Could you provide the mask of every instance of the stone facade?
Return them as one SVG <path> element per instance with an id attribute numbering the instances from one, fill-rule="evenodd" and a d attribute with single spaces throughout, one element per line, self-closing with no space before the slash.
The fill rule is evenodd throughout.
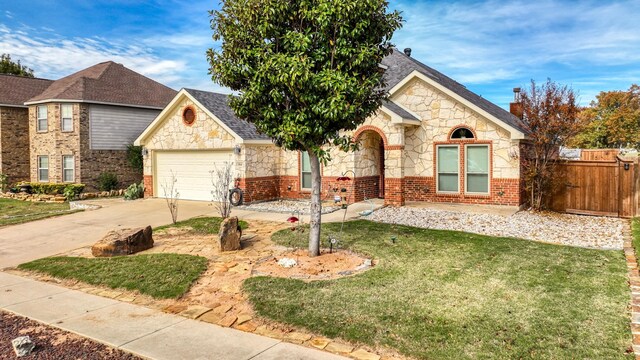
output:
<path id="1" fill-rule="evenodd" d="M 510 205 L 517 206 L 523 202 L 520 174 L 520 140 L 512 140 L 509 131 L 419 78 L 414 78 L 394 93 L 391 99 L 412 113 L 420 122 L 398 122 L 382 109 L 368 119 L 355 131 L 348 133 L 361 145 L 356 152 L 346 153 L 336 148 L 328 149 L 332 160 L 322 167 L 322 199 L 330 199 L 337 194 L 354 201 L 383 196 L 388 205 L 401 205 L 408 201 L 423 201 Z M 271 144 L 260 145 L 244 143 L 227 132 L 195 104 L 186 99 L 176 106 L 159 129 L 147 139 L 145 146 L 151 152 L 161 149 L 231 149 L 238 145 L 242 151 L 235 157 L 236 173 L 247 202 L 285 198 L 309 198 L 310 190 L 301 188 L 301 158 L 299 152 L 285 151 Z M 464 191 L 444 194 L 436 191 L 436 149 L 438 144 L 457 144 L 460 156 L 464 160 L 465 144 L 486 144 L 489 148 L 489 192 L 485 194 L 469 194 Z M 182 112 L 187 105 L 197 108 L 197 121 L 189 127 L 182 122 Z M 452 139 L 451 133 L 458 127 L 465 127 L 473 133 L 473 139 Z M 465 172 L 464 161 L 459 161 L 459 189 L 465 189 Z M 145 176 L 151 177 L 153 173 L 151 155 L 145 159 Z M 349 176 L 349 181 L 336 181 L 341 176 Z M 348 190 L 342 194 L 341 188 Z"/>
<path id="2" fill-rule="evenodd" d="M 47 131 L 37 132 L 37 104 L 29 107 L 30 160 L 31 166 L 30 177 L 32 182 L 39 182 L 38 173 L 38 156 L 49 156 L 49 182 L 56 183 L 63 182 L 63 156 L 74 156 L 74 182 L 86 184 L 86 191 L 95 191 L 99 188 L 98 179 L 102 172 L 112 172 L 116 174 L 120 183 L 120 187 L 124 188 L 135 182 L 139 183 L 142 179 L 142 174 L 129 166 L 125 150 L 91 150 L 90 133 L 89 104 L 76 103 L 72 105 L 73 121 L 73 131 L 61 131 L 61 104 L 57 103 L 42 104 L 46 105 L 48 114 L 48 126 Z"/>
<path id="3" fill-rule="evenodd" d="M 29 136 L 29 113 L 27 108 L 0 106 L 0 174 L 4 174 L 8 176 L 7 180 L 9 185 L 24 181 L 28 181 L 30 178 Z"/>

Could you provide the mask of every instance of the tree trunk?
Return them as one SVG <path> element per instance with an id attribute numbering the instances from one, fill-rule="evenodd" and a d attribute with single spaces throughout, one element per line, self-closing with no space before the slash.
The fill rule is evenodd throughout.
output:
<path id="1" fill-rule="evenodd" d="M 321 221 L 321 184 L 320 165 L 318 157 L 313 152 L 309 151 L 309 157 L 311 170 L 312 184 L 311 195 L 310 218 L 309 247 L 309 256 L 314 257 L 320 255 L 320 243 Z"/>

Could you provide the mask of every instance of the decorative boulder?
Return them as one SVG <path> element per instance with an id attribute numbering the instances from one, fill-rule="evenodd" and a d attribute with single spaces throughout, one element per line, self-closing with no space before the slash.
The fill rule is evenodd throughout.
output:
<path id="1" fill-rule="evenodd" d="M 92 246 L 92 254 L 96 257 L 108 257 L 133 254 L 153 247 L 154 242 L 152 236 L 152 230 L 150 226 L 145 227 L 147 228 L 130 229 L 126 229 L 111 231 L 102 239 Z"/>
<path id="2" fill-rule="evenodd" d="M 12 340 L 12 345 L 15 353 L 17 357 L 21 357 L 29 355 L 35 347 L 35 345 L 29 336 L 22 336 Z"/>
<path id="3" fill-rule="evenodd" d="M 238 217 L 230 217 L 223 220 L 220 226 L 218 242 L 220 251 L 233 251 L 241 249 L 240 239 L 242 235 L 242 231 L 238 223 Z"/>

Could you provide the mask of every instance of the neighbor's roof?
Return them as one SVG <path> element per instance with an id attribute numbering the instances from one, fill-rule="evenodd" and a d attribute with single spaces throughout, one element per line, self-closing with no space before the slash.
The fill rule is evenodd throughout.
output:
<path id="1" fill-rule="evenodd" d="M 491 115 L 512 127 L 524 133 L 526 133 L 518 118 L 509 112 L 478 95 L 469 90 L 463 85 L 432 68 L 423 64 L 415 59 L 406 55 L 401 51 L 394 49 L 393 52 L 382 60 L 382 64 L 388 68 L 385 71 L 386 90 L 390 90 L 405 79 L 409 75 L 414 71 L 416 71 L 433 80 Z"/>
<path id="2" fill-rule="evenodd" d="M 230 95 L 216 93 L 186 88 L 184 90 L 188 93 L 210 112 L 214 115 L 241 138 L 244 140 L 271 140 L 271 138 L 263 134 L 259 133 L 254 124 L 245 120 L 236 117 L 233 111 L 228 104 Z"/>
<path id="3" fill-rule="evenodd" d="M 11 105 L 23 107 L 25 102 L 44 91 L 53 81 L 48 79 L 34 78 L 5 74 L 0 74 L 0 105 Z"/>
<path id="4" fill-rule="evenodd" d="M 78 101 L 158 108 L 164 108 L 173 98 L 177 92 L 170 88 L 112 61 L 107 61 L 90 67 L 55 81 L 44 91 L 28 100 L 27 103 L 36 103 L 51 100 L 74 100 Z"/>

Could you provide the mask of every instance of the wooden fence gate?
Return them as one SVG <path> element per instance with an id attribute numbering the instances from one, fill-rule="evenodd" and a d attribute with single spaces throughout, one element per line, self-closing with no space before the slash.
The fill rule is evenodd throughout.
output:
<path id="1" fill-rule="evenodd" d="M 638 215 L 638 190 L 640 189 L 638 160 L 628 160 L 616 156 L 615 160 L 566 161 L 558 165 L 562 175 L 562 186 L 553 198 L 552 206 L 553 210 L 576 214 L 625 217 L 632 217 Z"/>

